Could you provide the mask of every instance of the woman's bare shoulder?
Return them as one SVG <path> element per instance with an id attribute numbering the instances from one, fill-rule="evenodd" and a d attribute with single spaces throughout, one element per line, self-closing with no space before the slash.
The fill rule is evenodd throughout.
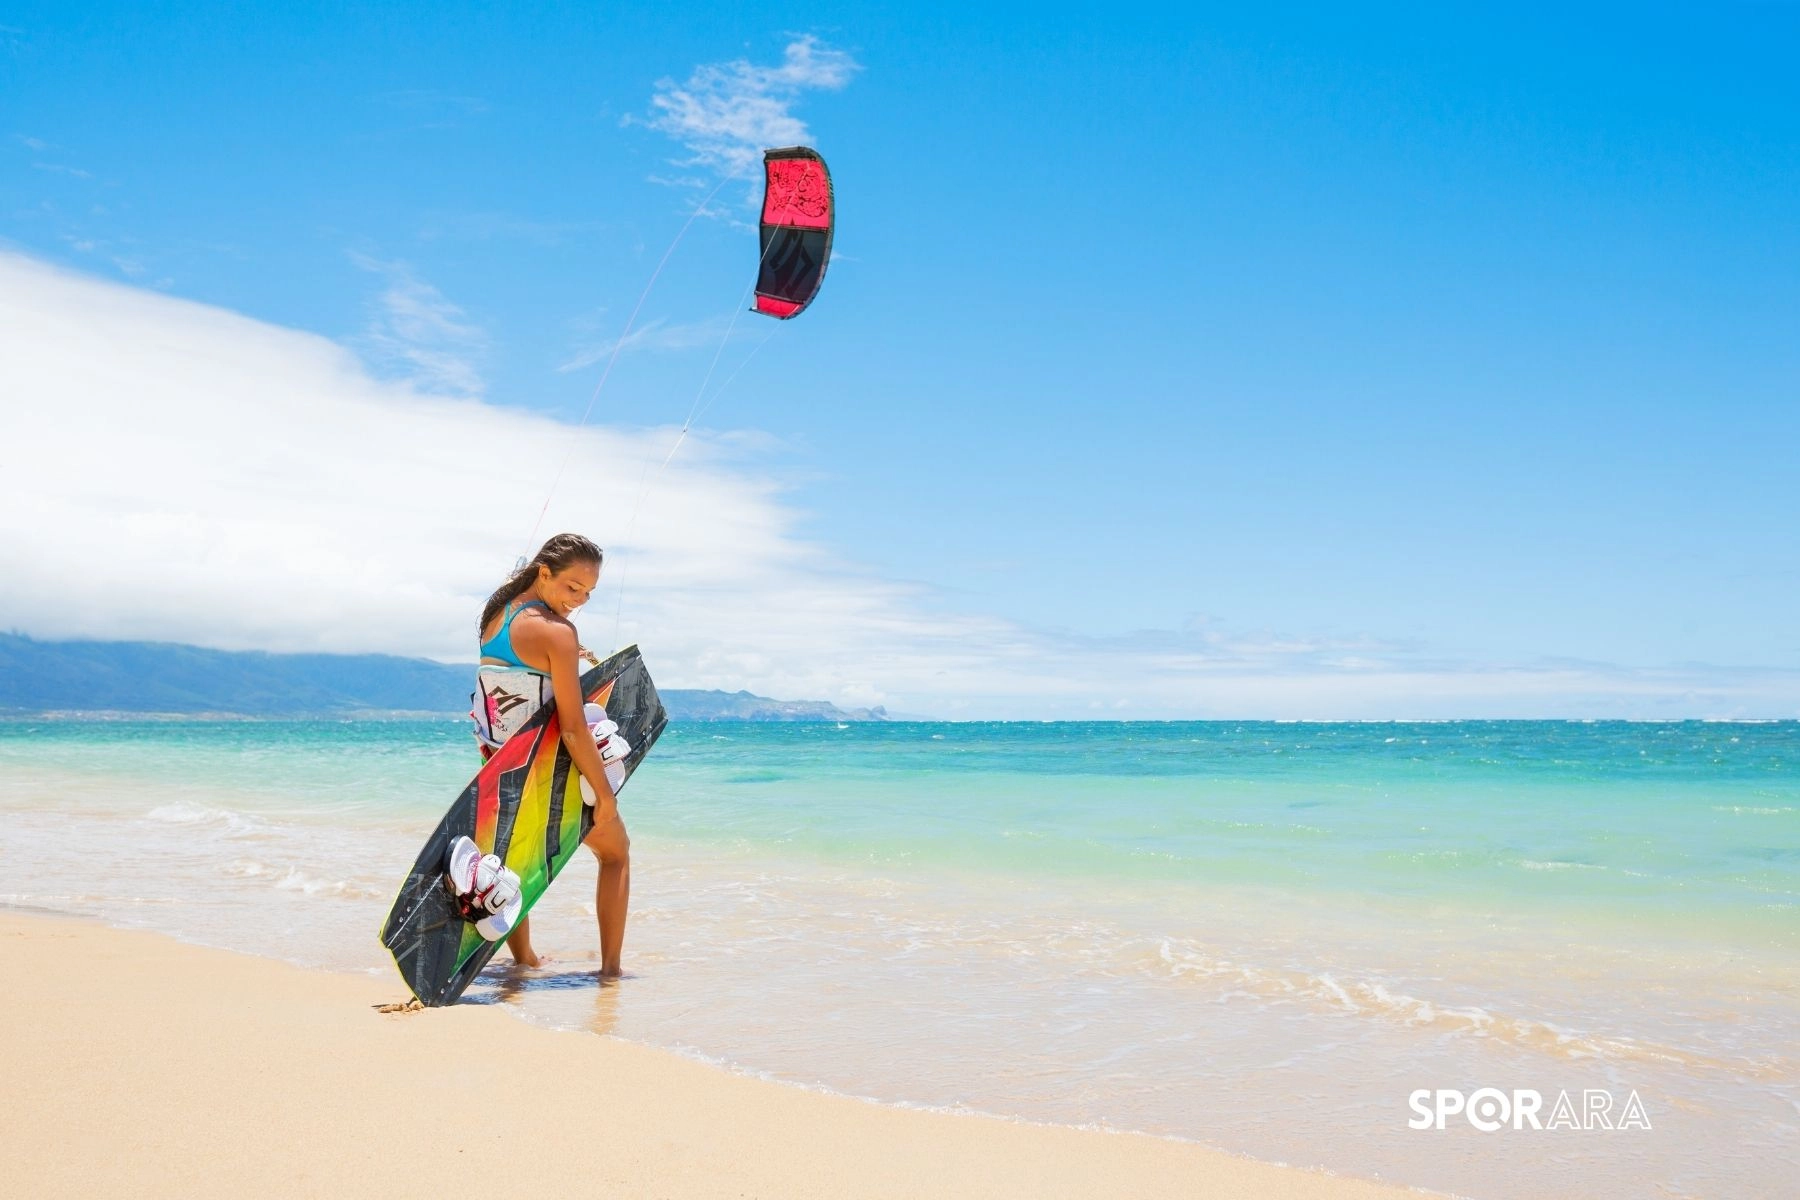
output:
<path id="1" fill-rule="evenodd" d="M 567 649 L 572 652 L 578 647 L 578 632 L 572 622 L 545 608 L 535 608 L 528 611 L 530 615 L 515 623 L 515 630 L 522 626 L 522 630 L 531 641 L 555 650 Z"/>

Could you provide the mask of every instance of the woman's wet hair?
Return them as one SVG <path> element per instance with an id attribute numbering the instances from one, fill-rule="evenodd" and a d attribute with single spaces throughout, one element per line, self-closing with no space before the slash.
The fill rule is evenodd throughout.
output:
<path id="1" fill-rule="evenodd" d="M 578 534 L 562 533 L 548 539 L 533 558 L 518 569 L 490 596 L 483 608 L 478 626 L 478 636 L 484 633 L 490 621 L 509 604 L 530 589 L 536 581 L 538 566 L 545 566 L 554 575 L 574 564 L 593 564 L 597 569 L 603 561 L 603 552 L 593 541 Z"/>

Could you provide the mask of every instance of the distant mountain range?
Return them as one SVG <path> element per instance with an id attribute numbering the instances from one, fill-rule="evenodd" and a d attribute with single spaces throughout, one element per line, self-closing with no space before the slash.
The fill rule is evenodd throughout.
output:
<path id="1" fill-rule="evenodd" d="M 220 651 L 173 643 L 40 641 L 16 634 L 0 634 L 0 711 L 35 713 L 211 714 L 256 717 L 282 717 L 354 713 L 462 714 L 468 710 L 474 664 L 446 664 L 420 659 L 375 655 L 280 654 Z M 843 710 L 825 701 L 779 701 L 742 691 L 659 689 L 672 721 L 875 721 L 888 719 L 883 708 Z"/>

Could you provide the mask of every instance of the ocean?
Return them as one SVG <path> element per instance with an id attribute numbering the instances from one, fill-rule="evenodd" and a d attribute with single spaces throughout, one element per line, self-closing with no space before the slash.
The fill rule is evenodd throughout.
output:
<path id="1" fill-rule="evenodd" d="M 467 996 L 552 1027 L 643 1042 L 768 1078 L 880 1101 L 1186 1138 L 1253 1157 L 1482 1197 L 1790 1195 L 1800 1172 L 1800 723 L 898 723 L 672 726 L 621 798 L 633 842 L 633 902 L 623 982 L 597 987 L 592 857 L 581 855 L 534 912 L 534 943 L 555 960 L 537 973 L 494 966 Z M 15 722 L 0 731 L 5 905 L 74 914 L 320 967 L 395 976 L 376 935 L 418 846 L 478 763 L 461 721 Z M 1448 1113 L 1442 1129 L 1409 1127 L 1445 1094 L 1492 1088 L 1516 1111 L 1520 1091 L 1541 1096 L 1545 1129 Z M 1558 1127 L 1551 1109 L 1565 1093 L 1578 1116 Z"/>

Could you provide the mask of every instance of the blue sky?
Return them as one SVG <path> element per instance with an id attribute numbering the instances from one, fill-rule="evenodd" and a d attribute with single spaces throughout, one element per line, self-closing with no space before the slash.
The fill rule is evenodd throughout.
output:
<path id="1" fill-rule="evenodd" d="M 755 472 L 778 485 L 793 534 L 851 570 L 905 588 L 914 613 L 1003 620 L 1043 641 L 1296 643 L 1482 671 L 1573 661 L 1723 680 L 1735 669 L 1800 671 L 1795 456 L 1800 434 L 1800 10 L 1793 5 L 1494 11 L 727 5 L 618 13 L 595 6 L 382 5 L 379 9 L 11 4 L 0 19 L 0 240 L 26 257 L 332 339 L 381 379 L 565 420 L 578 417 L 651 270 L 718 173 L 655 103 L 715 69 L 774 70 L 797 43 L 839 78 L 766 93 L 830 160 L 840 204 L 837 258 L 815 308 L 781 328 L 751 316 L 734 325 L 715 382 L 744 364 L 701 421 L 714 432 L 756 432 Z M 729 183 L 676 249 L 594 411 L 599 425 L 663 430 L 688 413 L 756 262 L 748 184 Z M 1791 679 L 1749 707 L 1800 713 Z"/>

